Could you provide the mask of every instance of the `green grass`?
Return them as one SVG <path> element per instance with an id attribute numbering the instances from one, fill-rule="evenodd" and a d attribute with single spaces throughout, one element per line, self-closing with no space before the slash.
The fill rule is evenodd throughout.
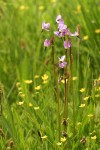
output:
<path id="1" fill-rule="evenodd" d="M 100 140 L 100 101 L 99 103 L 100 95 L 100 23 L 99 15 L 100 13 L 100 7 L 99 0 L 90 0 L 89 2 L 85 0 L 59 1 L 54 1 L 56 2 L 46 0 L 40 1 L 41 0 L 36 1 L 32 0 L 28 1 L 22 0 L 18 0 L 15 2 L 12 0 L 1 0 L 0 3 L 0 115 L 0 149 L 3 150 L 9 149 L 20 150 L 82 150 L 99 150 Z M 68 124 L 66 128 L 63 127 L 64 111 L 64 83 L 57 84 L 58 77 L 61 73 L 60 69 L 57 76 L 54 75 L 51 63 L 52 56 L 51 55 L 51 47 L 46 49 L 43 46 L 44 39 L 52 37 L 53 33 L 57 28 L 55 21 L 56 17 L 59 13 L 64 17 L 65 22 L 72 32 L 76 31 L 76 26 L 79 24 L 81 28 L 80 33 L 80 40 L 76 37 L 72 38 L 73 68 L 73 77 L 77 77 L 77 79 L 73 81 L 73 95 L 72 92 L 71 79 L 69 79 L 68 92 L 68 115 L 67 120 Z M 59 57 L 64 55 L 64 50 L 62 40 L 55 36 L 55 43 L 54 47 L 55 55 L 55 63 L 57 63 Z M 51 26 L 50 32 L 43 32 L 41 35 L 41 25 L 43 21 L 50 22 Z M 66 141 L 61 142 L 61 138 L 65 139 L 61 133 L 67 129 L 67 134 Z M 47 74 L 48 78 L 47 83 L 43 84 L 42 75 Z M 75 103 L 75 114 L 73 114 L 73 98 Z M 30 84 L 25 83 L 25 80 L 33 80 Z M 85 87 L 85 91 L 81 93 L 80 89 Z M 83 102 L 86 107 L 79 107 Z M 39 90 L 35 90 L 37 86 L 41 86 Z M 58 85 L 58 92 L 56 96 L 56 89 Z M 88 100 L 84 100 L 84 98 L 89 96 Z M 40 77 L 35 78 L 36 74 Z M 57 145 L 59 141 L 61 145 Z M 58 103 L 58 97 L 59 99 L 59 106 Z M 60 139 L 58 138 L 60 133 Z"/>

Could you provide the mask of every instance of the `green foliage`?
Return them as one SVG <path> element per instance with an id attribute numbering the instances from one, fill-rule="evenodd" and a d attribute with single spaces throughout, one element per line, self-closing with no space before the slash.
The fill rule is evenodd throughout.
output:
<path id="1" fill-rule="evenodd" d="M 95 150 L 100 149 L 100 143 L 99 139 L 100 135 L 100 101 L 99 103 L 100 95 L 100 25 L 100 21 L 99 17 L 100 9 L 100 5 L 99 0 L 92 0 L 88 1 L 84 0 L 73 0 L 71 1 L 67 0 L 59 1 L 47 0 L 39 1 L 31 0 L 27 1 L 23 0 L 19 0 L 15 1 L 11 0 L 1 0 L 0 3 L 0 116 L 0 150 L 10 149 L 19 150 L 59 150 L 66 149 L 66 144 L 68 150 L 72 149 L 73 150 Z M 51 37 L 56 29 L 55 19 L 58 14 L 62 15 L 66 23 L 71 30 L 73 32 L 78 24 L 80 25 L 80 39 L 77 38 L 73 39 L 73 45 L 72 49 L 73 53 L 73 77 L 78 77 L 73 82 L 75 106 L 75 135 L 73 135 L 73 111 L 72 96 L 70 93 L 71 85 L 68 90 L 68 114 L 67 123 L 68 121 L 67 130 L 67 141 L 64 141 L 62 133 L 59 134 L 62 139 L 59 139 L 58 114 L 58 106 L 55 97 L 55 87 L 54 82 L 55 80 L 51 64 L 51 48 L 46 49 L 42 46 L 45 38 L 51 38 Z M 63 122 L 64 100 L 64 83 L 59 83 L 60 99 L 60 106 L 59 110 L 60 114 L 60 118 L 61 132 L 63 131 L 62 120 Z M 57 62 L 59 56 L 63 55 L 63 46 L 61 41 L 55 37 L 55 61 Z M 43 21 L 50 22 L 51 26 L 51 32 L 45 34 L 45 32 L 41 33 L 41 25 Z M 42 79 L 45 73 L 47 76 L 47 80 Z M 85 92 L 80 92 L 81 88 L 85 88 Z"/>

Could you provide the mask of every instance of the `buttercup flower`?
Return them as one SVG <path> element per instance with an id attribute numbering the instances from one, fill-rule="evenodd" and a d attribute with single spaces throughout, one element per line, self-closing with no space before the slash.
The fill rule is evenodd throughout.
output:
<path id="1" fill-rule="evenodd" d="M 46 39 L 44 42 L 44 46 L 47 47 L 49 47 L 51 43 L 50 40 Z"/>
<path id="2" fill-rule="evenodd" d="M 50 25 L 50 23 L 48 23 L 42 22 L 42 30 L 44 30 L 49 31 Z"/>

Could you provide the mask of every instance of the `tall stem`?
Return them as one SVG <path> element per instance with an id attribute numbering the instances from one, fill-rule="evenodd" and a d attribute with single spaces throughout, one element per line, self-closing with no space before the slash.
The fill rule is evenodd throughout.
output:
<path id="1" fill-rule="evenodd" d="M 70 80 L 71 88 L 71 92 L 73 105 L 73 138 L 75 135 L 75 106 L 74 95 L 73 82 L 72 75 L 73 67 L 72 69 L 73 65 L 73 61 L 72 54 L 72 50 L 70 46 L 70 69 L 71 81 Z"/>
<path id="2" fill-rule="evenodd" d="M 68 82 L 67 77 L 68 73 L 67 68 L 67 64 L 66 67 L 64 71 L 64 82 L 65 80 L 64 85 L 64 118 L 67 122 L 68 114 L 68 98 L 67 100 L 68 96 Z M 64 132 L 67 132 L 67 126 L 64 126 Z M 67 49 L 66 51 L 66 63 L 67 61 Z"/>
<path id="3" fill-rule="evenodd" d="M 57 104 L 57 122 L 58 134 L 58 138 L 60 142 L 61 129 L 61 125 L 60 116 L 60 100 L 59 96 L 60 98 L 59 94 L 60 96 L 59 91 L 58 78 L 58 70 L 59 69 L 55 68 L 54 57 L 54 37 L 51 38 L 52 51 L 51 55 L 52 61 L 53 70 L 54 76 L 54 85 L 55 89 L 54 94 Z"/>

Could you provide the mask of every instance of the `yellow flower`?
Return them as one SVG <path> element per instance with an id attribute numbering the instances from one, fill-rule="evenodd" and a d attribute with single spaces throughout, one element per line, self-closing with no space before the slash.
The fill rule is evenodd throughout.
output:
<path id="1" fill-rule="evenodd" d="M 23 105 L 24 103 L 24 101 L 20 101 L 19 103 L 18 101 L 18 105 Z"/>
<path id="2" fill-rule="evenodd" d="M 20 93 L 20 97 L 25 97 L 25 94 L 22 93 L 21 95 Z"/>
<path id="3" fill-rule="evenodd" d="M 96 138 L 96 135 L 90 138 L 93 140 L 96 140 L 97 136 Z"/>
<path id="4" fill-rule="evenodd" d="M 59 142 L 55 144 L 57 145 L 58 146 L 59 146 L 63 143 Z"/>
<path id="5" fill-rule="evenodd" d="M 43 9 L 44 11 L 44 6 L 42 5 L 37 8 L 42 11 Z"/>
<path id="6" fill-rule="evenodd" d="M 20 82 L 17 82 L 16 84 L 17 88 L 20 84 Z"/>
<path id="7" fill-rule="evenodd" d="M 96 94 L 95 96 L 97 99 L 100 95 L 98 94 Z"/>
<path id="8" fill-rule="evenodd" d="M 93 117 L 93 114 L 89 114 L 88 117 Z"/>
<path id="9" fill-rule="evenodd" d="M 57 1 L 55 0 L 51 0 L 51 3 L 55 3 Z"/>
<path id="10" fill-rule="evenodd" d="M 99 76 L 98 81 L 100 81 L 100 77 Z"/>
<path id="11" fill-rule="evenodd" d="M 22 87 L 20 87 L 19 86 L 18 91 L 21 91 L 22 89 Z"/>
<path id="12" fill-rule="evenodd" d="M 80 91 L 81 93 L 85 91 L 85 88 L 81 88 Z"/>
<path id="13" fill-rule="evenodd" d="M 27 84 L 31 84 L 32 82 L 32 80 L 25 80 L 23 81 Z"/>
<path id="14" fill-rule="evenodd" d="M 88 35 L 85 35 L 83 38 L 83 40 L 88 40 L 89 36 L 88 38 Z"/>
<path id="15" fill-rule="evenodd" d="M 46 134 L 45 136 L 40 137 L 44 140 L 48 139 L 47 138 Z"/>
<path id="16" fill-rule="evenodd" d="M 66 140 L 66 138 L 64 137 L 60 139 L 61 142 L 65 142 Z"/>
<path id="17" fill-rule="evenodd" d="M 48 80 L 44 80 L 46 81 L 43 81 L 43 85 L 44 84 L 48 83 Z"/>
<path id="18" fill-rule="evenodd" d="M 42 77 L 43 80 L 47 80 L 48 79 L 48 75 L 46 74 L 45 73 Z"/>
<path id="19" fill-rule="evenodd" d="M 32 107 L 32 103 L 29 103 L 29 107 Z"/>
<path id="20" fill-rule="evenodd" d="M 27 10 L 28 8 L 28 6 L 21 5 L 19 8 L 21 10 Z"/>
<path id="21" fill-rule="evenodd" d="M 39 106 L 35 107 L 34 106 L 34 110 L 38 110 L 39 108 Z"/>
<path id="22" fill-rule="evenodd" d="M 21 92 L 20 90 L 19 95 L 23 94 L 22 90 Z"/>
<path id="23" fill-rule="evenodd" d="M 85 107 L 85 104 L 81 104 L 82 105 L 78 106 L 82 108 Z"/>
<path id="24" fill-rule="evenodd" d="M 77 80 L 77 77 L 73 77 L 72 80 Z"/>
<path id="25" fill-rule="evenodd" d="M 35 90 L 40 90 L 41 88 L 40 84 L 39 86 L 37 86 L 36 85 Z"/>
<path id="26" fill-rule="evenodd" d="M 75 11 L 75 15 L 76 14 L 81 12 L 81 5 L 78 5 Z"/>
<path id="27" fill-rule="evenodd" d="M 82 99 L 86 101 L 89 99 L 89 96 L 85 97 Z"/>
<path id="28" fill-rule="evenodd" d="M 65 82 L 64 78 L 63 80 L 60 81 L 64 84 Z M 68 80 L 69 79 L 66 79 L 66 84 Z"/>
<path id="29" fill-rule="evenodd" d="M 34 78 L 39 78 L 39 75 L 35 75 Z"/>
<path id="30" fill-rule="evenodd" d="M 78 126 L 82 124 L 83 123 L 79 122 L 77 124 Z"/>
<path id="31" fill-rule="evenodd" d="M 100 33 L 100 29 L 96 29 L 95 32 L 95 33 L 99 34 Z"/>

